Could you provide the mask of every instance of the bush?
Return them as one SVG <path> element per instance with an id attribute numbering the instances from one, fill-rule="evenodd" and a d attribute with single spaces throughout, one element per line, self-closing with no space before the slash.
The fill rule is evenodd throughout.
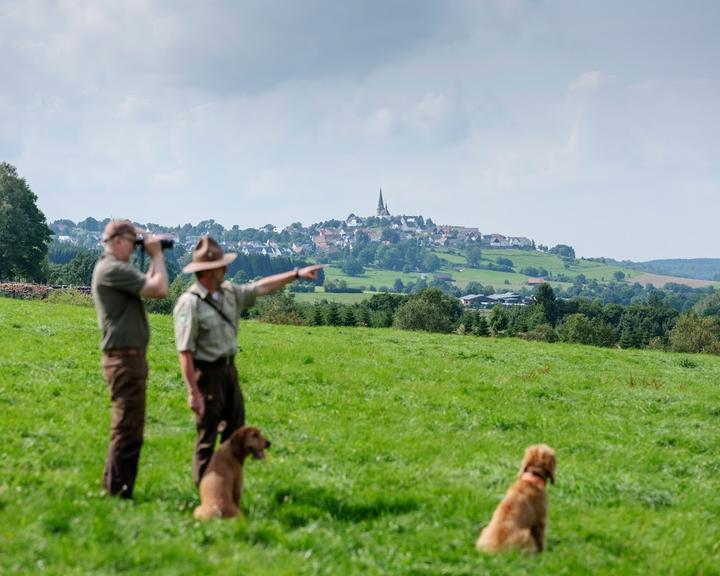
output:
<path id="1" fill-rule="evenodd" d="M 51 303 L 57 303 L 88 307 L 93 307 L 94 305 L 91 295 L 76 289 L 63 289 L 61 290 L 51 290 L 48 294 L 47 301 Z"/>
<path id="2" fill-rule="evenodd" d="M 558 341 L 558 336 L 556 331 L 549 323 L 544 323 L 535 327 L 528 331 L 521 334 L 523 338 L 528 340 L 548 342 L 552 343 Z"/>
<path id="3" fill-rule="evenodd" d="M 394 319 L 394 326 L 401 329 L 434 332 L 442 332 L 446 333 L 452 331 L 453 326 L 449 319 L 444 316 L 441 310 L 434 306 L 429 302 L 419 299 L 415 299 L 404 304 L 397 312 Z"/>
<path id="4" fill-rule="evenodd" d="M 292 296 L 283 292 L 279 292 L 259 299 L 256 306 L 258 319 L 263 322 L 279 324 L 303 325 L 305 322 Z"/>
<path id="5" fill-rule="evenodd" d="M 615 340 L 612 328 L 602 320 L 598 318 L 589 318 L 583 314 L 579 313 L 568 315 L 558 330 L 560 338 L 565 342 L 584 344 L 599 346 L 612 346 Z"/>
<path id="6" fill-rule="evenodd" d="M 437 288 L 430 288 L 413 297 L 397 309 L 394 319 L 394 325 L 400 329 L 413 330 L 421 330 L 431 332 L 451 332 L 462 313 L 462 307 L 457 299 L 446 295 Z"/>
<path id="7" fill-rule="evenodd" d="M 679 318 L 669 336 L 670 346 L 673 351 L 691 353 L 704 352 L 716 354 L 720 354 L 720 323 L 715 317 L 700 317 L 693 311 Z"/>
<path id="8" fill-rule="evenodd" d="M 497 265 L 511 269 L 514 267 L 514 263 L 510 259 L 503 257 L 499 257 L 496 259 Z"/>
<path id="9" fill-rule="evenodd" d="M 361 261 L 354 259 L 349 259 L 343 263 L 341 268 L 344 273 L 350 276 L 358 276 L 363 275 L 365 271 Z"/>

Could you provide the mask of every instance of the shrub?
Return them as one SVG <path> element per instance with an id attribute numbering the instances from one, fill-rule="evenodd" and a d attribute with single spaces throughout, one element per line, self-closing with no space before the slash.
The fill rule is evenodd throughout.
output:
<path id="1" fill-rule="evenodd" d="M 565 342 L 602 346 L 612 346 L 614 343 L 614 337 L 612 329 L 609 325 L 599 318 L 589 318 L 583 314 L 579 313 L 568 315 L 558 330 L 560 338 Z"/>
<path id="2" fill-rule="evenodd" d="M 457 299 L 446 295 L 437 288 L 430 288 L 413 297 L 397 309 L 394 320 L 394 325 L 399 328 L 409 330 L 420 330 L 432 332 L 448 332 L 452 331 L 462 312 L 462 307 Z"/>
<path id="3" fill-rule="evenodd" d="M 693 311 L 679 318 L 669 336 L 670 346 L 673 351 L 690 353 L 705 352 L 720 354 L 720 324 L 715 317 L 707 317 L 701 318 Z"/>
<path id="4" fill-rule="evenodd" d="M 64 289 L 60 290 L 52 290 L 48 293 L 47 300 L 48 302 L 55 303 L 67 304 L 86 307 L 93 307 L 94 305 L 91 295 L 75 289 Z"/>
<path id="5" fill-rule="evenodd" d="M 394 326 L 401 329 L 434 332 L 450 332 L 452 329 L 452 323 L 443 314 L 441 310 L 434 306 L 429 302 L 419 299 L 415 299 L 404 304 L 396 313 L 394 320 Z"/>
<path id="6" fill-rule="evenodd" d="M 544 323 L 534 327 L 528 331 L 521 334 L 522 337 L 528 340 L 548 342 L 552 343 L 558 341 L 558 336 L 556 331 L 549 323 Z"/>
<path id="7" fill-rule="evenodd" d="M 259 299 L 257 305 L 258 319 L 263 322 L 278 324 L 284 324 L 299 325 L 306 324 L 292 296 L 284 292 L 280 292 Z"/>

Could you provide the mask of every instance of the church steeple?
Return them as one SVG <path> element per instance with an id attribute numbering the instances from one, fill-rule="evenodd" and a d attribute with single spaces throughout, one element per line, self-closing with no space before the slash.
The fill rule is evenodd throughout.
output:
<path id="1" fill-rule="evenodd" d="M 387 206 L 384 202 L 382 192 L 382 187 L 380 190 L 377 211 L 377 217 L 389 217 L 390 215 Z"/>

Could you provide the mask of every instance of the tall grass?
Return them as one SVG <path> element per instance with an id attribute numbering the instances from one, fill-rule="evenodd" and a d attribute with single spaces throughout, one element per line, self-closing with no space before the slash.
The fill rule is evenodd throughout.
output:
<path id="1" fill-rule="evenodd" d="M 193 425 L 175 358 L 170 317 L 153 315 L 147 425 L 135 502 L 127 503 L 102 496 L 100 481 L 109 425 L 109 400 L 99 368 L 94 310 L 61 304 L 0 300 L 0 422 L 3 433 L 0 474 L 0 573 L 91 574 L 716 574 L 720 565 L 720 378 L 720 358 L 647 351 L 625 351 L 515 340 L 407 333 L 381 329 L 279 326 L 245 322 L 241 330 L 238 363 L 250 423 L 259 426 L 273 442 L 267 461 L 247 463 L 243 519 L 199 525 L 191 516 L 198 499 L 190 477 Z M 550 511 L 547 552 L 538 557 L 477 555 L 472 545 L 516 473 L 524 447 L 543 440 L 558 452 L 557 485 L 549 487 Z"/>

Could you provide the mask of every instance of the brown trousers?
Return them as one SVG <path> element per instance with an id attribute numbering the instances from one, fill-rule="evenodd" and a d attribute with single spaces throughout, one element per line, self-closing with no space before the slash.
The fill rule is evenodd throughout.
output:
<path id="1" fill-rule="evenodd" d="M 199 485 L 202 478 L 213 454 L 219 432 L 222 443 L 229 438 L 236 429 L 244 425 L 245 421 L 244 399 L 238 382 L 236 369 L 232 359 L 229 363 L 217 362 L 204 362 L 195 360 L 194 364 L 201 372 L 201 376 L 198 382 L 198 387 L 205 401 L 205 409 L 202 417 L 196 420 L 197 433 L 192 468 L 193 481 Z M 225 426 L 220 432 L 218 428 L 224 420 Z"/>
<path id="2" fill-rule="evenodd" d="M 123 498 L 131 498 L 136 477 L 143 438 L 146 400 L 146 381 L 148 373 L 147 363 L 144 354 L 129 356 L 104 354 L 102 360 L 103 375 L 108 385 L 111 396 L 112 410 L 109 447 L 103 477 L 105 489 L 112 495 L 117 495 Z"/>

